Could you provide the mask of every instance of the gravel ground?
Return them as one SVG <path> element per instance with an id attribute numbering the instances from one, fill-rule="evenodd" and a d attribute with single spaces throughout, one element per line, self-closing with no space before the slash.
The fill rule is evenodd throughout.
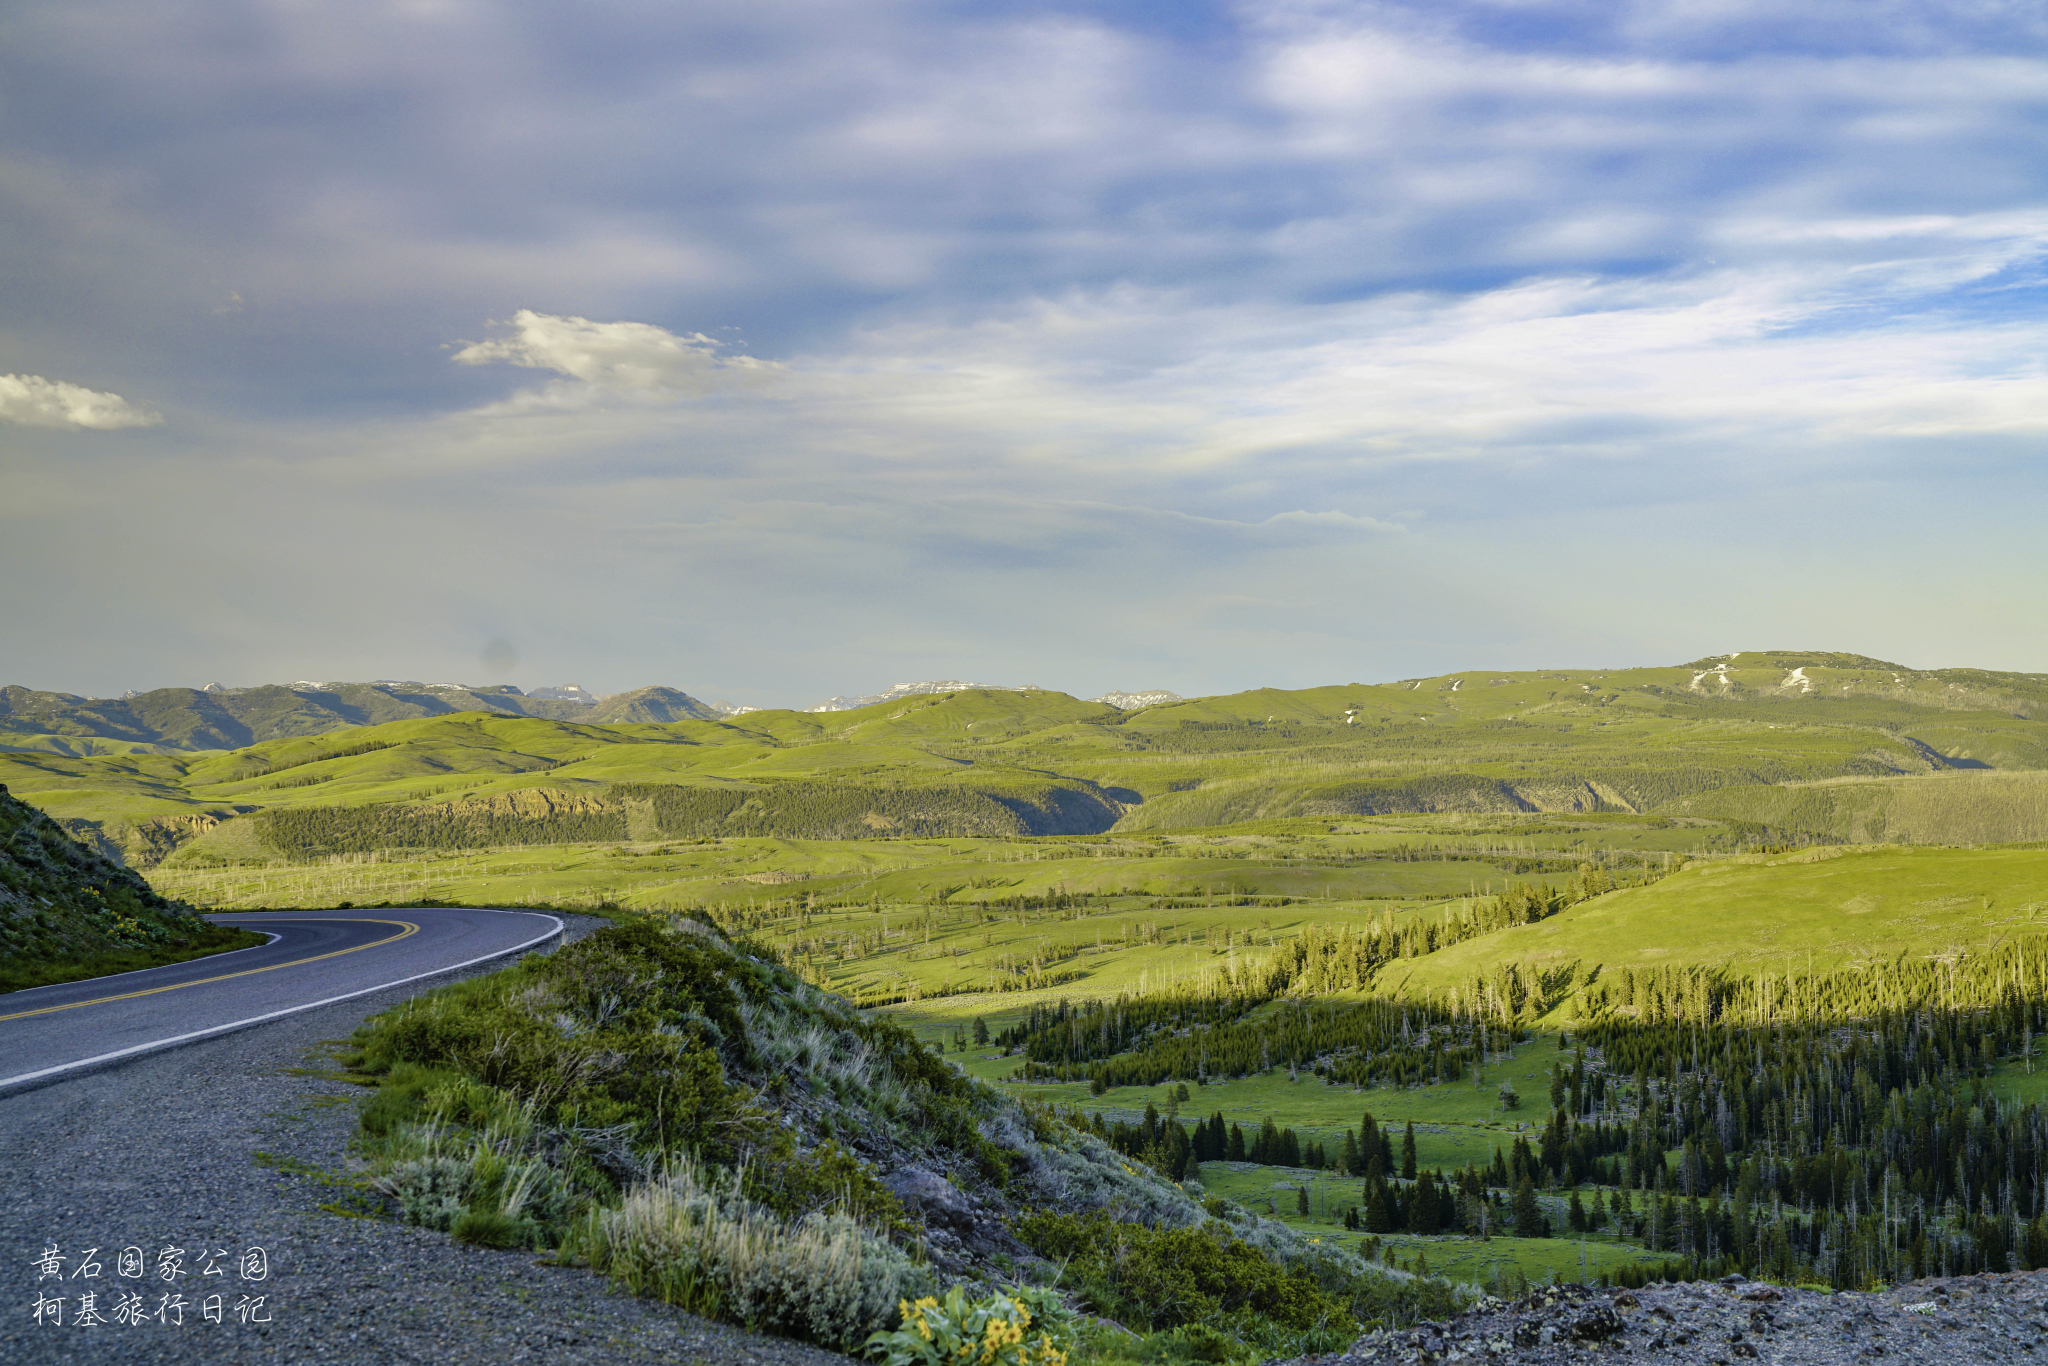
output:
<path id="1" fill-rule="evenodd" d="M 1728 1366 L 1747 1361 L 1795 1366 L 1839 1366 L 1876 1360 L 1961 1366 L 2048 1360 L 2048 1272 L 1922 1280 L 1873 1294 L 1789 1290 L 1734 1278 L 1722 1283 L 1653 1287 L 1631 1292 L 1559 1286 L 1510 1303 L 1489 1301 L 1449 1322 L 1368 1334 L 1343 1354 L 1303 1359 L 1291 1366 L 1403 1366 L 1412 1363 L 1489 1362 L 1509 1366 L 1549 1366 L 1566 1362 L 1658 1363 L 1662 1366 Z"/>
<path id="2" fill-rule="evenodd" d="M 460 1246 L 440 1234 L 321 1209 L 353 1194 L 320 1180 L 320 1173 L 344 1171 L 360 1088 L 314 1074 L 332 1065 L 326 1043 L 345 1038 L 362 1019 L 424 988 L 414 984 L 0 1099 L 0 1161 L 11 1176 L 0 1212 L 0 1240 L 9 1264 L 0 1277 L 9 1301 L 0 1315 L 0 1359 L 11 1366 L 62 1363 L 235 1366 L 280 1362 L 393 1363 L 745 1363 L 763 1366 L 849 1366 L 849 1358 L 786 1340 L 760 1337 L 613 1292 L 587 1271 L 539 1265 L 533 1256 Z M 237 1258 L 253 1244 L 267 1253 L 267 1280 L 242 1280 Z M 183 1248 L 182 1277 L 167 1285 L 157 1263 L 165 1248 Z M 167 1292 L 188 1301 L 181 1325 L 157 1317 Z M 121 1278 L 120 1250 L 142 1249 L 142 1277 Z M 34 1317 L 38 1298 L 62 1298 L 61 1325 Z M 39 1276 L 38 1257 L 51 1246 L 63 1260 L 61 1277 Z M 128 1324 L 120 1306 L 139 1293 L 146 1316 Z M 574 939 L 604 922 L 566 915 Z M 76 1322 L 85 1294 L 102 1323 Z M 220 1295 L 220 1323 L 204 1319 L 204 1303 Z M 205 1276 L 207 1256 L 219 1248 L 221 1276 Z M 93 1247 L 98 1275 L 80 1274 Z"/>

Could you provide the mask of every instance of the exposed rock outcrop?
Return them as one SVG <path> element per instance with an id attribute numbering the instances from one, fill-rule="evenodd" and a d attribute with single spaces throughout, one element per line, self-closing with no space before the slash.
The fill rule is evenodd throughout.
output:
<path id="1" fill-rule="evenodd" d="M 1743 1361 L 1799 1366 L 1838 1366 L 1875 1359 L 1947 1366 L 1984 1366 L 2034 1358 L 2048 1346 L 2048 1271 L 1913 1281 L 1879 1293 L 1830 1293 L 1774 1286 L 1734 1276 L 1720 1282 L 1653 1286 L 1634 1291 L 1555 1285 L 1510 1302 L 1489 1297 L 1453 1320 L 1367 1334 L 1341 1354 L 1297 1359 L 1288 1366 L 1436 1366 L 1440 1363 L 1483 1362 L 1511 1366 L 1557 1366 L 1569 1362 L 1658 1363 L 1662 1366 L 1726 1366 Z"/>

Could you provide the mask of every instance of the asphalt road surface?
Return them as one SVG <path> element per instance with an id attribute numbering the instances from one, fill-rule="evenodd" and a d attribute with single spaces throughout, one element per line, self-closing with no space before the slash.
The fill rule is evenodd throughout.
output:
<path id="1" fill-rule="evenodd" d="M 411 909 L 214 915 L 215 923 L 251 928 L 274 936 L 271 943 L 174 965 L 0 995 L 0 1092 L 37 1086 L 127 1059 L 551 944 L 563 933 L 561 921 L 538 913 L 470 909 Z"/>

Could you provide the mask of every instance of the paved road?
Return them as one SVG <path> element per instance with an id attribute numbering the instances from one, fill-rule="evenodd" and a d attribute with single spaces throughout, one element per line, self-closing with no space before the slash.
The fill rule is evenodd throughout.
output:
<path id="1" fill-rule="evenodd" d="M 115 1062 L 535 948 L 559 939 L 562 922 L 537 913 L 469 909 L 414 909 L 215 915 L 215 923 L 247 927 L 276 936 L 268 944 L 175 965 L 0 995 L 0 1092 L 35 1086 Z"/>

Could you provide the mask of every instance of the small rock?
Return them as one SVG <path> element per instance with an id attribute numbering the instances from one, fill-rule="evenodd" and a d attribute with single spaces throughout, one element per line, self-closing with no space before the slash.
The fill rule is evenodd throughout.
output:
<path id="1" fill-rule="evenodd" d="M 1571 1322 L 1569 1333 L 1571 1340 L 1580 1343 L 1600 1342 L 1623 1333 L 1624 1325 L 1618 1313 L 1609 1305 L 1595 1304 Z"/>
<path id="2" fill-rule="evenodd" d="M 942 1176 L 920 1167 L 905 1167 L 883 1178 L 882 1183 L 906 1205 L 922 1216 L 927 1224 L 962 1230 L 972 1229 L 974 1222 L 973 1207 L 965 1195 Z"/>

